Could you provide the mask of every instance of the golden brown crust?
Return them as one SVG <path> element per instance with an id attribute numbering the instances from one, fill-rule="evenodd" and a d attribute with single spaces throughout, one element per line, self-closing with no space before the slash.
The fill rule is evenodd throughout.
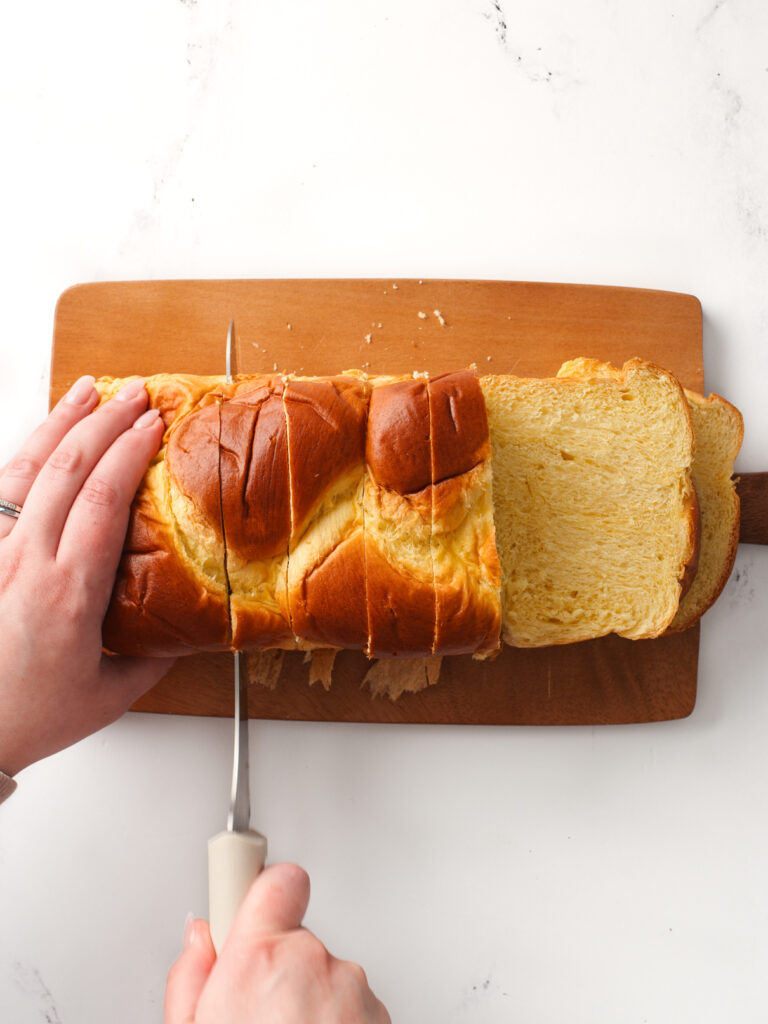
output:
<path id="1" fill-rule="evenodd" d="M 290 492 L 287 433 L 283 401 L 283 381 L 278 377 L 258 377 L 238 381 L 226 388 L 221 410 L 220 468 L 221 501 L 226 544 L 233 646 L 239 650 L 251 647 L 292 647 L 293 641 L 288 609 L 286 571 L 291 528 Z"/>
<path id="2" fill-rule="evenodd" d="M 432 482 L 436 484 L 468 472 L 482 461 L 490 457 L 490 442 L 486 407 L 477 372 L 473 367 L 442 374 L 430 379 L 428 384 L 432 463 L 431 470 Z"/>
<path id="3" fill-rule="evenodd" d="M 744 439 L 743 419 L 738 409 L 718 394 L 711 393 L 706 397 L 685 388 L 685 394 L 694 415 L 694 426 L 697 437 L 697 448 L 694 460 L 694 477 L 708 496 L 701 510 L 702 538 L 699 562 L 702 579 L 692 581 L 689 591 L 683 595 L 679 609 L 667 632 L 679 632 L 695 624 L 717 599 L 726 585 L 734 566 L 739 540 L 740 518 L 740 503 L 732 474 L 733 466 Z M 710 416 L 715 417 L 712 432 L 705 429 Z M 724 417 L 718 432 L 717 423 L 720 416 Z"/>
<path id="4" fill-rule="evenodd" d="M 292 524 L 293 536 L 300 534 L 309 516 L 328 489 L 338 478 L 353 468 L 364 464 L 368 405 L 367 387 L 364 381 L 351 377 L 338 376 L 326 378 L 304 379 L 287 379 L 285 383 L 284 402 L 288 430 Z"/>
<path id="5" fill-rule="evenodd" d="M 106 648 L 115 654 L 161 656 L 187 655 L 199 651 L 225 651 L 230 649 L 230 632 L 225 588 L 214 589 L 208 581 L 199 580 L 180 560 L 171 532 L 155 506 L 150 493 L 143 492 L 133 506 L 131 521 L 110 604 L 103 625 L 103 643 Z"/>
<path id="6" fill-rule="evenodd" d="M 292 629 L 300 645 L 325 645 L 340 648 L 364 649 L 368 640 L 368 622 L 365 598 L 365 559 L 362 500 L 369 385 L 354 375 L 315 379 L 287 379 L 283 399 L 287 423 L 291 490 L 292 532 L 288 571 L 288 598 Z"/>
<path id="7" fill-rule="evenodd" d="M 429 405 L 426 379 L 414 378 L 375 386 L 371 392 L 366 445 L 366 460 L 368 468 L 376 483 L 402 495 L 417 493 L 432 484 Z"/>
<path id="8" fill-rule="evenodd" d="M 230 633 L 217 481 L 219 418 L 217 403 L 206 406 L 209 389 L 219 383 L 215 378 L 175 377 L 165 374 L 147 379 L 150 406 L 160 410 L 167 428 L 163 445 L 153 461 L 134 500 L 124 548 L 103 627 L 103 642 L 112 653 L 160 656 L 230 649 Z M 117 391 L 125 381 L 102 379 L 96 385 L 104 401 Z M 198 497 L 199 487 L 212 475 L 214 487 Z"/>
<path id="9" fill-rule="evenodd" d="M 432 524 L 431 453 L 427 381 L 421 377 L 402 380 L 372 379 L 366 446 L 367 469 L 364 494 L 366 596 L 369 630 L 366 652 L 369 657 L 424 656 L 432 653 L 436 620 L 436 601 L 430 543 Z"/>
<path id="10" fill-rule="evenodd" d="M 290 592 L 290 609 L 294 633 L 303 641 L 319 645 L 337 648 L 365 649 L 368 638 L 368 618 L 365 597 L 365 549 L 362 529 L 358 530 L 340 543 L 314 568 L 305 573 Z"/>
<path id="11" fill-rule="evenodd" d="M 287 550 L 290 537 L 291 523 L 287 433 L 282 397 L 283 385 L 279 377 L 263 377 L 239 382 L 221 406 L 221 454 L 220 473 L 222 502 L 227 549 L 249 562 L 273 557 Z"/>
<path id="12" fill-rule="evenodd" d="M 222 536 L 222 516 L 219 481 L 220 404 L 217 402 L 203 405 L 182 418 L 169 433 L 165 455 L 165 465 L 167 473 L 180 493 L 191 501 L 203 518 L 218 535 Z"/>
<path id="13" fill-rule="evenodd" d="M 366 533 L 365 555 L 366 559 L 366 579 L 370 638 L 367 653 L 370 657 L 378 658 L 402 655 L 413 656 L 425 656 L 431 654 L 435 627 L 435 594 L 432 580 L 411 574 L 407 568 L 388 559 Z"/>
<path id="14" fill-rule="evenodd" d="M 230 610 L 232 634 L 231 649 L 240 651 L 255 648 L 270 648 L 293 649 L 295 645 L 288 617 L 287 600 L 280 600 L 280 591 L 276 599 L 274 589 L 266 598 L 261 592 L 251 596 L 246 592 L 234 593 L 230 594 Z"/>
<path id="15" fill-rule="evenodd" d="M 107 649 L 118 654 L 162 656 L 184 655 L 199 651 L 222 651 L 230 648 L 230 631 L 222 553 L 218 579 L 205 575 L 185 551 L 183 534 L 174 518 L 169 496 L 170 485 L 162 460 L 151 467 L 133 503 L 128 531 L 111 599 L 103 625 L 103 642 Z"/>

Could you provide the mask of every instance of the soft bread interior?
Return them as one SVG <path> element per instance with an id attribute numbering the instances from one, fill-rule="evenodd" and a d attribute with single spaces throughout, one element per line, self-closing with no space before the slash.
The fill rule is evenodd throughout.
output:
<path id="1" fill-rule="evenodd" d="M 690 416 L 682 390 L 670 374 L 635 359 L 620 371 L 587 359 L 565 364 L 555 379 L 483 378 L 493 453 L 493 490 L 497 545 L 502 567 L 503 638 L 508 644 L 525 647 L 573 642 L 614 632 L 629 638 L 654 637 L 664 631 L 677 611 L 684 573 L 696 550 L 696 504 L 690 472 L 693 455 L 693 437 Z"/>

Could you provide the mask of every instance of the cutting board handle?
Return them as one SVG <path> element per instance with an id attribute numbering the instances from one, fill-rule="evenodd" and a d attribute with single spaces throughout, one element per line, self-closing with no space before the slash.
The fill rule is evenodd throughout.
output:
<path id="1" fill-rule="evenodd" d="M 739 539 L 740 543 L 760 544 L 768 544 L 768 472 L 763 472 L 741 474 L 737 482 L 737 490 L 741 503 L 741 515 Z"/>

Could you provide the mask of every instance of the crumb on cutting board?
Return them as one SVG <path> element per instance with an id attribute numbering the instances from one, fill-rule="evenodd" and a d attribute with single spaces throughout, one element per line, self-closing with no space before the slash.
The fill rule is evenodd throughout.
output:
<path id="1" fill-rule="evenodd" d="M 390 658 L 374 661 L 364 677 L 363 686 L 367 685 L 370 689 L 372 697 L 386 697 L 395 702 L 404 692 L 416 693 L 436 684 L 439 680 L 443 656 L 430 656 L 421 658 Z"/>
<path id="2" fill-rule="evenodd" d="M 333 669 L 336 656 L 338 653 L 338 649 L 319 649 L 312 651 L 308 651 L 304 660 L 309 663 L 309 669 L 308 682 L 310 686 L 317 682 L 321 683 L 326 692 L 330 689 L 332 682 Z"/>
<path id="3" fill-rule="evenodd" d="M 440 310 L 436 309 L 433 312 L 438 321 L 442 327 L 447 327 L 446 321 Z"/>
<path id="4" fill-rule="evenodd" d="M 258 684 L 270 690 L 274 690 L 279 680 L 283 666 L 285 651 L 272 649 L 251 651 L 247 652 L 246 657 L 247 676 L 249 685 Z"/>

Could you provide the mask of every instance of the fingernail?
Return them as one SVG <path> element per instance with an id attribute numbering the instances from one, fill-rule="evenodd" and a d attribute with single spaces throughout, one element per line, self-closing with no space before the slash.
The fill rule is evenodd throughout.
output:
<path id="1" fill-rule="evenodd" d="M 66 395 L 64 401 L 69 404 L 78 405 L 84 405 L 91 398 L 94 388 L 95 378 L 89 374 L 81 377 L 75 382 Z"/>
<path id="2" fill-rule="evenodd" d="M 185 950 L 191 946 L 195 940 L 196 934 L 194 925 L 195 921 L 194 916 L 190 911 L 185 920 L 183 939 L 183 948 Z"/>
<path id="3" fill-rule="evenodd" d="M 145 382 L 143 378 L 139 378 L 128 383 L 117 393 L 114 400 L 121 401 L 128 401 L 134 398 L 143 390 Z"/>
<path id="4" fill-rule="evenodd" d="M 137 419 L 133 424 L 133 427 L 139 429 L 146 428 L 154 425 L 157 421 L 159 417 L 159 411 L 153 408 L 146 411 L 141 415 Z"/>

